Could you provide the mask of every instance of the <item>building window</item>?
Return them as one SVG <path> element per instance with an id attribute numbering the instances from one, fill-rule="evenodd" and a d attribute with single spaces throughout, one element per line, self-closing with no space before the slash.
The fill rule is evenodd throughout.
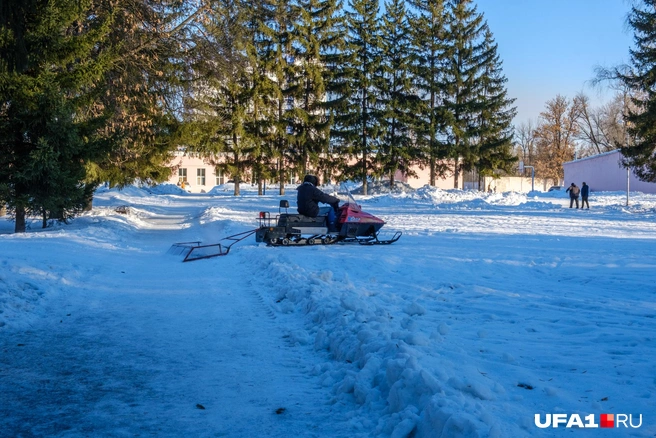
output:
<path id="1" fill-rule="evenodd" d="M 216 185 L 220 185 L 224 184 L 224 174 L 222 170 L 216 170 Z"/>
<path id="2" fill-rule="evenodd" d="M 205 170 L 204 168 L 200 168 L 198 169 L 197 170 L 197 185 L 204 186 L 205 186 Z"/>
<path id="3" fill-rule="evenodd" d="M 187 169 L 185 168 L 179 168 L 178 170 L 178 174 L 179 178 L 178 183 L 187 182 Z"/>

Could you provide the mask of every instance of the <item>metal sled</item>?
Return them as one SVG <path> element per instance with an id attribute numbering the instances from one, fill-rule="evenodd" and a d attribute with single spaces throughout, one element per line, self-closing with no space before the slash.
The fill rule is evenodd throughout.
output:
<path id="1" fill-rule="evenodd" d="M 230 241 L 230 244 L 215 243 L 217 244 L 201 245 L 201 241 L 186 242 L 176 243 L 172 245 L 168 251 L 168 254 L 177 255 L 184 255 L 183 263 L 184 262 L 192 261 L 226 255 L 229 253 L 231 247 L 238 242 L 250 236 L 256 232 L 256 230 L 250 230 L 223 238 L 221 241 Z"/>

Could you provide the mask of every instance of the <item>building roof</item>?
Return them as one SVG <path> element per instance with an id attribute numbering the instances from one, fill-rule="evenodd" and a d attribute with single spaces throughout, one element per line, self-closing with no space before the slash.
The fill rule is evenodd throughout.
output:
<path id="1" fill-rule="evenodd" d="M 611 151 L 586 157 L 585 158 L 577 159 L 572 161 L 564 162 L 563 165 L 571 163 L 594 159 L 604 156 L 620 153 L 620 152 L 619 148 L 615 150 Z"/>

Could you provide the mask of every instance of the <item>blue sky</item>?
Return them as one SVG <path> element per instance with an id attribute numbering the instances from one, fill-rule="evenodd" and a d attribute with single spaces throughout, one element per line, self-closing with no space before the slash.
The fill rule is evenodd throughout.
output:
<path id="1" fill-rule="evenodd" d="M 560 94 L 570 98 L 583 90 L 596 106 L 610 99 L 612 92 L 591 87 L 590 80 L 594 78 L 596 66 L 610 67 L 630 61 L 629 52 L 634 35 L 625 22 L 631 6 L 630 0 L 476 0 L 478 11 L 483 13 L 494 35 L 503 64 L 503 70 L 508 80 L 507 85 L 509 96 L 517 99 L 515 103 L 518 111 L 515 124 L 537 119 L 546 102 Z"/>

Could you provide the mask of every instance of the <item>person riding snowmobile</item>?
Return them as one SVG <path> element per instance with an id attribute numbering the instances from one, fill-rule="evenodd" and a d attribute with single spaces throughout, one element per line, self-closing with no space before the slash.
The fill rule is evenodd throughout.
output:
<path id="1" fill-rule="evenodd" d="M 318 177 L 309 174 L 304 177 L 304 182 L 297 189 L 297 208 L 299 213 L 305 216 L 312 217 L 316 217 L 320 215 L 328 215 L 330 222 L 334 222 L 335 216 L 333 212 L 337 212 L 339 208 L 339 198 L 326 194 L 316 187 L 318 184 Z M 329 210 L 319 207 L 318 202 L 328 204 L 333 208 Z"/>

